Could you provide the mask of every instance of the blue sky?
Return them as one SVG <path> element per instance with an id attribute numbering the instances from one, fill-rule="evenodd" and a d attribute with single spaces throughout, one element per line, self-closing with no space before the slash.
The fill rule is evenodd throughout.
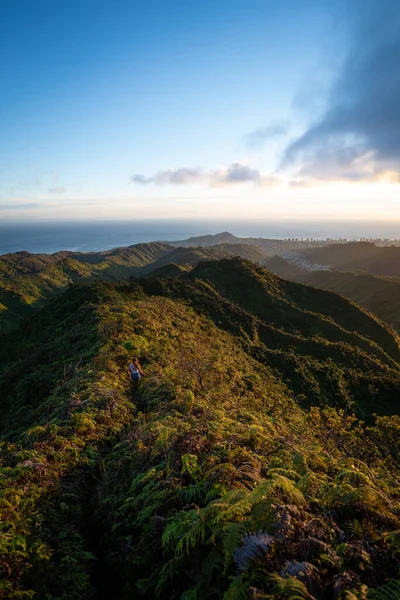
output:
<path id="1" fill-rule="evenodd" d="M 400 82 L 396 63 L 400 48 L 400 7 L 396 0 L 339 0 L 333 3 L 323 0 L 185 0 L 112 0 L 87 0 L 59 2 L 44 0 L 3 0 L 0 7 L 1 96 L 0 109 L 0 219 L 70 219 L 231 217 L 236 218 L 312 216 L 400 218 L 397 200 L 399 175 Z"/>

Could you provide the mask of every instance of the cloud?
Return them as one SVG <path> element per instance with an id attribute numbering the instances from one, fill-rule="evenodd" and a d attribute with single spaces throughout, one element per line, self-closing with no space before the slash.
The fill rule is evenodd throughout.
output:
<path id="1" fill-rule="evenodd" d="M 260 171 L 239 163 L 233 163 L 229 168 L 219 171 L 217 171 L 212 174 L 212 180 L 215 185 L 234 184 L 251 182 L 256 183 L 260 183 L 261 177 Z"/>
<path id="2" fill-rule="evenodd" d="M 339 75 L 330 92 L 327 107 L 321 118 L 310 126 L 307 131 L 286 148 L 282 163 L 283 167 L 297 165 L 299 175 L 323 179 L 372 180 L 388 175 L 394 180 L 400 172 L 400 70 L 398 65 L 400 53 L 400 12 L 398 0 L 365 0 L 361 5 L 358 0 L 351 5 L 354 11 L 353 30 L 353 43 L 346 57 Z"/>
<path id="3" fill-rule="evenodd" d="M 287 134 L 289 128 L 288 124 L 284 123 L 275 123 L 263 128 L 258 128 L 245 135 L 243 138 L 243 143 L 247 146 L 251 148 L 259 148 L 272 139 L 283 136 Z"/>
<path id="4" fill-rule="evenodd" d="M 137 174 L 131 177 L 131 182 L 143 185 L 155 183 L 159 185 L 166 185 L 170 184 L 175 185 L 182 185 L 200 182 L 205 176 L 205 172 L 200 169 L 181 168 L 174 170 L 166 170 L 157 172 L 153 177 L 146 177 L 143 175 Z"/>
<path id="5" fill-rule="evenodd" d="M 48 189 L 49 192 L 55 194 L 63 194 L 67 192 L 67 190 L 65 187 L 59 186 L 55 186 Z"/>
<path id="6" fill-rule="evenodd" d="M 275 177 L 266 174 L 262 174 L 258 169 L 252 168 L 245 164 L 237 163 L 233 163 L 226 168 L 206 170 L 199 168 L 182 168 L 159 171 L 153 176 L 147 177 L 141 174 L 135 174 L 130 179 L 131 183 L 142 185 L 156 184 L 161 186 L 166 185 L 178 185 L 205 184 L 211 187 L 215 187 L 251 183 L 260 186 L 274 185 L 277 181 Z"/>

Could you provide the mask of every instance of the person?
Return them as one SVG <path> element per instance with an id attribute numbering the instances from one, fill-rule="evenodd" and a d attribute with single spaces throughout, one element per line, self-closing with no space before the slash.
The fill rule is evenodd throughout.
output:
<path id="1" fill-rule="evenodd" d="M 137 357 L 136 356 L 132 358 L 132 362 L 130 363 L 128 367 L 128 371 L 130 374 L 133 382 L 137 384 L 142 376 L 144 376 L 144 375 Z"/>

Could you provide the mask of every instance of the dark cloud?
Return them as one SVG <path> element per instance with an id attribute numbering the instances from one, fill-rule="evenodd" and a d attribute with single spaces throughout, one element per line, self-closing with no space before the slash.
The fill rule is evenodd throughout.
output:
<path id="1" fill-rule="evenodd" d="M 272 139 L 286 135 L 288 131 L 288 125 L 284 123 L 275 123 L 263 128 L 258 128 L 247 134 L 243 138 L 243 143 L 247 146 L 251 148 L 259 148 Z"/>
<path id="2" fill-rule="evenodd" d="M 264 175 L 257 169 L 252 168 L 247 165 L 239 163 L 233 163 L 228 168 L 207 170 L 196 168 L 181 168 L 173 170 L 166 170 L 157 172 L 154 176 L 149 177 L 139 174 L 135 174 L 130 178 L 131 183 L 142 185 L 154 184 L 159 185 L 183 185 L 203 183 L 213 187 L 214 186 L 232 185 L 246 183 L 253 183 L 257 185 L 271 185 L 276 182 L 274 178 L 269 176 Z"/>
<path id="3" fill-rule="evenodd" d="M 354 42 L 345 60 L 339 76 L 330 93 L 327 108 L 321 119 L 310 126 L 304 134 L 288 146 L 284 154 L 283 166 L 298 164 L 300 175 L 325 178 L 340 178 L 353 180 L 375 178 L 385 172 L 400 173 L 400 4 L 398 0 L 365 0 L 361 5 L 357 0 L 351 6 L 358 11 L 353 21 L 354 29 Z"/>

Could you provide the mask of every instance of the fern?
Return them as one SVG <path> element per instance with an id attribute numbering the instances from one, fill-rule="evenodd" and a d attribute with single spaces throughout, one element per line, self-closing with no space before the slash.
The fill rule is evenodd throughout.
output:
<path id="1" fill-rule="evenodd" d="M 248 600 L 249 596 L 248 591 L 249 586 L 247 582 L 243 580 L 242 575 L 239 575 L 231 577 L 231 582 L 226 592 L 224 593 L 223 600 Z"/>
<path id="2" fill-rule="evenodd" d="M 375 590 L 371 589 L 368 592 L 367 596 L 368 600 L 399 600 L 400 596 L 400 579 L 395 580 L 393 579 L 387 583 L 383 585 L 379 588 Z"/>
<path id="3" fill-rule="evenodd" d="M 229 523 L 224 525 L 223 532 L 223 547 L 225 558 L 225 566 L 227 567 L 231 560 L 234 552 L 237 546 L 238 546 L 246 532 L 248 526 L 247 523 L 240 522 L 238 523 Z"/>
<path id="4" fill-rule="evenodd" d="M 308 591 L 306 587 L 303 583 L 292 577 L 283 577 L 275 573 L 268 576 L 267 580 L 271 593 L 275 596 L 279 596 L 283 599 L 298 600 L 315 600 L 313 596 Z"/>
<path id="5" fill-rule="evenodd" d="M 199 586 L 195 585 L 197 586 L 191 588 L 191 589 L 186 591 L 181 595 L 180 600 L 199 600 L 199 596 L 198 594 L 199 590 Z"/>
<path id="6" fill-rule="evenodd" d="M 233 556 L 236 568 L 238 571 L 243 572 L 247 570 L 250 563 L 259 556 L 269 551 L 275 540 L 273 536 L 260 532 L 257 534 L 246 534 L 242 540 L 242 545 L 240 548 L 236 547 L 233 552 Z"/>
<path id="7" fill-rule="evenodd" d="M 341 593 L 339 597 L 340 600 L 368 600 L 369 597 L 367 587 L 363 585 L 357 590 L 346 590 L 342 592 Z"/>

